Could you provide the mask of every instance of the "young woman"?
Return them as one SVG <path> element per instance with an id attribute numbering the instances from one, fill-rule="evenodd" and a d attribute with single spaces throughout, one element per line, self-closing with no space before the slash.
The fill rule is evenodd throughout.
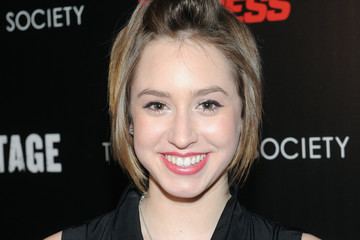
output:
<path id="1" fill-rule="evenodd" d="M 239 181 L 244 180 L 256 155 L 259 140 L 258 130 L 261 119 L 261 99 L 260 62 L 255 42 L 245 25 L 239 22 L 215 0 L 154 0 L 140 3 L 126 27 L 120 32 L 113 46 L 109 74 L 109 101 L 112 120 L 112 144 L 114 154 L 135 184 L 127 189 L 115 210 L 83 225 L 65 230 L 48 238 L 68 240 L 73 239 L 121 239 L 170 240 L 247 239 L 252 240 L 281 239 L 318 239 L 310 235 L 288 229 L 249 212 L 240 206 L 236 198 L 236 186 Z"/>

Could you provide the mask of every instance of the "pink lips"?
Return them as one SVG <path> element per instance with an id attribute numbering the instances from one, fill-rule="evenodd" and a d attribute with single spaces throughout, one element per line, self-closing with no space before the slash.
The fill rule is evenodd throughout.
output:
<path id="1" fill-rule="evenodd" d="M 166 167 L 172 172 L 176 174 L 183 175 L 191 175 L 196 173 L 203 169 L 207 162 L 209 157 L 209 154 L 205 153 L 190 153 L 182 154 L 175 152 L 165 152 L 160 154 L 162 154 L 161 160 L 162 159 Z M 201 160 L 197 163 L 189 166 L 179 166 L 175 164 L 174 164 L 165 158 L 165 155 L 169 155 L 183 158 L 188 157 L 190 157 L 200 155 L 204 155 L 202 154 L 206 154 L 205 158 Z"/>

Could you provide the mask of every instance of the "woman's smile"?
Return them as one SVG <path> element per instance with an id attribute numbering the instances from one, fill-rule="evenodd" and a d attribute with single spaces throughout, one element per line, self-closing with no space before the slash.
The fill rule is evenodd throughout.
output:
<path id="1" fill-rule="evenodd" d="M 176 152 L 169 152 L 167 153 L 162 153 L 162 156 L 161 156 L 163 160 L 165 165 L 168 169 L 176 174 L 183 175 L 189 175 L 194 174 L 200 171 L 201 171 L 208 161 L 209 155 L 208 153 L 192 153 L 190 152 L 185 154 L 181 154 Z"/>

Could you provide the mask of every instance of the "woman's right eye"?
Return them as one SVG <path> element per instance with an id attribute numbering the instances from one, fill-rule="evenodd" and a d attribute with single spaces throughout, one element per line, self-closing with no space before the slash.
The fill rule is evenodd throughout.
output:
<path id="1" fill-rule="evenodd" d="M 146 109 L 148 109 L 155 112 L 160 112 L 165 110 L 166 106 L 166 105 L 160 102 L 151 102 L 147 103 L 144 107 Z"/>

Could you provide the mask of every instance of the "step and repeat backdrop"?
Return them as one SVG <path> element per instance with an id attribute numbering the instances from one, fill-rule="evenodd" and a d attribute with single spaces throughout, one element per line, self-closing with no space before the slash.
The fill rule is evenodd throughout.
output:
<path id="1" fill-rule="evenodd" d="M 137 0 L 100 2 L 83 0 L 61 1 L 18 0 L 0 2 L 0 56 L 1 60 L 0 89 L 0 239 L 40 239 L 56 231 L 102 214 L 114 207 L 128 180 L 119 167 L 111 158 L 109 139 L 109 119 L 107 111 L 107 68 L 111 44 L 116 34 L 126 22 L 137 4 Z M 264 119 L 259 157 L 239 195 L 242 204 L 251 210 L 287 225 L 311 232 L 324 239 L 354 239 L 360 235 L 360 125 L 360 2 L 356 0 L 339 1 L 327 0 L 292 1 L 288 0 L 222 0 L 222 4 L 235 14 L 239 20 L 248 23 L 258 42 L 263 61 L 264 89 Z"/>

